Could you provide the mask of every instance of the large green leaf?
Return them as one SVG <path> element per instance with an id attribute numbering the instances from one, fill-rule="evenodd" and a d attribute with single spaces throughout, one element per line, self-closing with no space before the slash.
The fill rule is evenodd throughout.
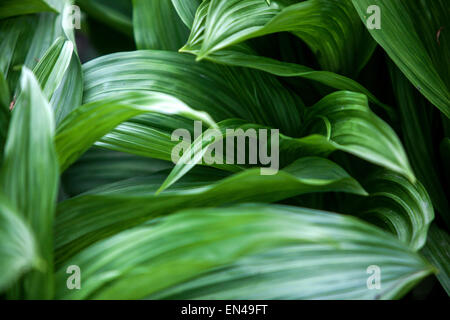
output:
<path id="1" fill-rule="evenodd" d="M 33 73 L 23 66 L 21 81 L 21 91 L 13 111 L 5 148 L 3 165 L 0 172 L 0 180 L 1 190 L 22 215 L 24 219 L 32 228 L 39 246 L 39 251 L 45 263 L 45 272 L 34 272 L 25 279 L 26 297 L 36 299 L 51 298 L 53 294 L 53 227 L 54 213 L 58 184 L 58 168 L 54 142 L 54 122 L 51 109 Z"/>
<path id="2" fill-rule="evenodd" d="M 167 0 L 133 0 L 133 30 L 136 42 L 137 49 L 156 49 L 177 51 L 187 40 L 190 32 L 179 17 L 171 1 Z"/>
<path id="3" fill-rule="evenodd" d="M 374 227 L 350 217 L 301 208 L 278 206 L 245 206 L 223 209 L 195 209 L 174 214 L 160 221 L 143 225 L 121 233 L 87 248 L 67 261 L 56 274 L 57 299 L 128 299 L 151 298 L 269 299 L 384 299 L 400 297 L 422 278 L 431 272 L 431 267 L 416 253 L 388 234 Z M 76 263 L 83 272 L 83 290 L 67 290 L 65 266 Z M 371 265 L 381 269 L 381 289 L 370 290 L 367 284 Z"/>
<path id="4" fill-rule="evenodd" d="M 57 8 L 54 6 L 55 0 L 23 0 L 19 1 L 15 0 L 0 0 L 0 19 L 16 16 L 46 11 L 58 12 Z"/>
<path id="5" fill-rule="evenodd" d="M 170 168 L 174 165 L 172 162 L 138 156 L 132 154 L 113 151 L 94 147 L 89 150 L 65 172 L 62 178 L 62 182 L 65 192 L 70 196 L 74 196 L 104 185 L 135 177 L 146 176 L 156 172 Z"/>
<path id="6" fill-rule="evenodd" d="M 448 200 L 442 185 L 439 173 L 438 158 L 433 147 L 433 121 L 432 117 L 433 113 L 432 105 L 423 97 L 397 68 L 391 65 L 390 70 L 393 86 L 397 99 L 399 110 L 399 114 L 405 147 L 407 151 L 413 168 L 418 178 L 425 186 L 433 202 L 434 206 L 441 215 L 445 222 L 450 226 L 450 222 L 448 214 L 449 210 Z"/>
<path id="7" fill-rule="evenodd" d="M 83 105 L 77 108 L 68 115 L 61 123 L 58 128 L 55 140 L 61 171 L 63 171 L 78 158 L 95 142 L 122 122 L 137 115 L 147 113 L 157 113 L 173 115 L 180 115 L 193 119 L 203 121 L 211 126 L 216 126 L 213 120 L 207 113 L 199 111 L 195 111 L 181 101 L 169 95 L 157 92 L 147 92 L 122 92 L 117 94 L 112 98 L 107 98 Z"/>
<path id="8" fill-rule="evenodd" d="M 260 175 L 260 169 L 252 169 L 227 177 L 227 174 L 206 168 L 194 171 L 170 189 L 156 196 L 156 191 L 165 177 L 164 173 L 155 174 L 145 178 L 130 179 L 97 189 L 59 204 L 56 226 L 56 234 L 58 261 L 95 241 L 145 220 L 170 213 L 180 207 L 213 206 L 219 206 L 228 203 L 239 203 L 251 201 L 273 202 L 301 194 L 316 192 L 338 191 L 366 195 L 364 189 L 340 167 L 329 160 L 318 158 L 301 158 L 275 175 L 269 176 Z"/>
<path id="9" fill-rule="evenodd" d="M 389 106 L 378 100 L 372 93 L 359 83 L 349 78 L 329 71 L 315 70 L 309 67 L 302 65 L 280 61 L 255 54 L 249 47 L 242 45 L 238 45 L 208 55 L 205 59 L 213 62 L 231 66 L 250 68 L 263 71 L 277 76 L 286 77 L 297 77 L 312 80 L 338 90 L 346 90 L 363 93 L 368 96 L 369 100 L 384 109 L 392 119 L 396 119 L 395 111 Z M 196 53 L 196 51 L 186 50 L 182 50 L 187 52 Z"/>
<path id="10" fill-rule="evenodd" d="M 84 98 L 85 102 L 91 102 L 117 93 L 121 91 L 157 91 L 174 96 L 193 108 L 207 112 L 217 121 L 233 118 L 239 118 L 255 123 L 272 126 L 287 134 L 295 135 L 299 133 L 300 111 L 303 107 L 302 101 L 290 90 L 282 86 L 280 82 L 273 76 L 262 72 L 240 68 L 232 68 L 220 66 L 208 62 L 196 63 L 192 56 L 167 51 L 147 50 L 113 54 L 99 58 L 84 64 L 85 87 Z M 159 119 L 154 122 L 160 123 Z"/>
<path id="11" fill-rule="evenodd" d="M 16 98 L 18 89 L 16 85 L 20 75 L 20 68 L 23 64 L 30 69 L 34 69 L 55 41 L 60 37 L 66 38 L 74 43 L 73 30 L 64 28 L 63 22 L 70 18 L 68 10 L 64 10 L 65 6 L 70 5 L 72 0 L 63 0 L 55 2 L 55 6 L 62 14 L 47 12 L 34 15 L 23 16 L 6 20 L 0 21 L 0 49 L 2 53 L 0 60 L 0 67 L 8 81 L 9 88 Z M 80 76 L 73 72 L 70 76 L 65 77 L 72 79 L 71 83 L 75 86 L 69 94 L 64 95 L 60 93 L 53 97 L 52 105 L 66 105 L 72 102 L 69 98 L 78 94 L 81 101 L 81 96 L 82 84 Z M 79 64 L 79 74 L 81 74 L 81 67 Z M 65 78 L 63 84 L 67 83 Z M 57 99 L 61 94 L 62 98 Z"/>
<path id="12" fill-rule="evenodd" d="M 0 292 L 4 291 L 22 275 L 34 267 L 38 267 L 40 263 L 37 252 L 36 244 L 33 233 L 16 210 L 11 206 L 3 195 L 0 198 L 0 265 Z"/>
<path id="13" fill-rule="evenodd" d="M 356 214 L 373 223 L 397 235 L 400 240 L 409 245 L 413 249 L 417 250 L 423 247 L 426 241 L 428 229 L 434 217 L 433 207 L 429 196 L 422 184 L 418 180 L 413 184 L 405 178 L 393 172 L 385 170 L 377 170 L 370 176 L 366 180 L 364 184 L 370 195 L 369 199 L 365 199 L 357 208 Z"/>
<path id="14" fill-rule="evenodd" d="M 402 174 L 411 181 L 415 181 L 415 177 L 410 167 L 407 156 L 399 139 L 389 125 L 369 110 L 367 96 L 358 93 L 342 91 L 331 94 L 324 98 L 313 106 L 307 109 L 303 126 L 303 138 L 294 138 L 281 134 L 279 144 L 281 157 L 295 159 L 302 155 L 317 155 L 326 156 L 335 151 L 340 150 L 357 156 L 363 159 Z M 206 136 L 202 136 L 193 142 L 190 148 L 185 153 L 161 187 L 161 191 L 168 187 L 180 178 L 200 161 L 208 146 L 212 145 L 217 140 Z M 230 120 L 219 123 L 224 139 L 227 135 L 225 129 L 246 128 L 258 129 L 263 126 L 247 124 L 242 125 L 242 121 Z M 194 157 L 191 162 L 191 153 L 195 153 Z"/>
<path id="15" fill-rule="evenodd" d="M 394 1 L 388 0 L 352 0 L 361 18 L 365 22 L 368 17 L 367 8 L 372 5 L 379 5 L 381 16 L 381 29 L 375 29 L 369 30 L 373 38 L 380 44 L 397 66 L 411 82 L 423 95 L 450 119 L 450 36 L 449 31 L 450 13 L 447 0 Z"/>
<path id="16" fill-rule="evenodd" d="M 35 67 L 33 71 L 40 84 L 44 94 L 49 101 L 52 98 L 53 94 L 60 84 L 69 66 L 73 51 L 73 45 L 71 41 L 66 41 L 60 36 L 47 51 L 39 62 Z"/>
<path id="17" fill-rule="evenodd" d="M 440 229 L 434 225 L 430 229 L 429 235 L 426 246 L 423 248 L 422 252 L 427 259 L 438 269 L 437 275 L 436 275 L 439 281 L 449 296 L 450 296 L 450 268 L 449 264 L 450 258 L 450 238 L 449 234 L 445 231 Z"/>
<path id="18" fill-rule="evenodd" d="M 375 45 L 368 34 L 349 0 L 310 0 L 290 5 L 293 1 L 271 1 L 269 7 L 264 1 L 256 0 L 209 0 L 203 2 L 198 10 L 189 41 L 184 49 L 198 49 L 197 55 L 199 60 L 216 51 L 252 38 L 278 32 L 291 32 L 307 43 L 314 53 L 323 68 L 327 70 L 350 75 L 358 74 L 373 52 Z"/>

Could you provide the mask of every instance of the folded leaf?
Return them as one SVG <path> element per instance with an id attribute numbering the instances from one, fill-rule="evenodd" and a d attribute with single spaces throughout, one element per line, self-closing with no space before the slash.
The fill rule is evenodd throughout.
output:
<path id="1" fill-rule="evenodd" d="M 353 218 L 309 209 L 283 206 L 244 206 L 220 209 L 198 209 L 181 212 L 160 220 L 128 230 L 85 249 L 67 261 L 56 273 L 57 299 L 131 299 L 154 298 L 266 299 L 380 299 L 399 298 L 413 285 L 431 272 L 431 267 L 416 253 L 388 234 L 370 225 Z M 65 267 L 72 264 L 79 265 L 83 273 L 83 290 L 67 290 Z M 381 275 L 381 289 L 370 290 L 370 268 L 379 268 Z"/>
<path id="2" fill-rule="evenodd" d="M 0 172 L 0 185 L 2 191 L 23 216 L 24 221 L 29 224 L 35 235 L 39 247 L 39 251 L 45 263 L 45 272 L 34 272 L 25 278 L 26 298 L 37 299 L 47 299 L 53 296 L 53 227 L 54 213 L 58 184 L 58 168 L 54 142 L 54 123 L 52 111 L 33 73 L 23 66 L 21 81 L 21 92 L 14 107 L 5 148 L 3 165 Z"/>
<path id="3" fill-rule="evenodd" d="M 409 80 L 423 95 L 450 119 L 450 35 L 447 29 L 450 18 L 447 1 L 443 0 L 405 1 L 377 0 L 352 0 L 355 7 L 364 23 L 368 17 L 367 8 L 371 5 L 379 5 L 381 17 L 381 29 L 375 29 L 369 30 L 372 36 L 383 48 L 397 66 Z"/>
<path id="4" fill-rule="evenodd" d="M 419 181 L 412 183 L 402 176 L 386 170 L 377 170 L 364 183 L 371 197 L 361 202 L 357 210 L 356 214 L 371 222 L 396 234 L 398 238 L 415 250 L 422 248 L 425 244 L 429 227 L 434 217 L 434 210 L 429 196 L 425 189 Z"/>
<path id="5" fill-rule="evenodd" d="M 449 296 L 450 296 L 450 268 L 448 262 L 450 259 L 450 237 L 446 231 L 440 229 L 434 225 L 430 229 L 429 235 L 426 246 L 422 250 L 423 255 L 439 270 L 436 275 L 439 281 Z"/>
<path id="6" fill-rule="evenodd" d="M 155 174 L 147 178 L 139 178 L 127 180 L 93 190 L 85 194 L 63 202 L 59 204 L 56 226 L 57 253 L 60 261 L 95 241 L 122 230 L 145 220 L 170 213 L 180 207 L 217 206 L 229 203 L 238 203 L 254 201 L 274 202 L 301 194 L 332 191 L 353 193 L 363 195 L 367 194 L 357 181 L 352 178 L 341 168 L 329 160 L 313 157 L 300 159 L 276 174 L 271 176 L 260 175 L 260 169 L 250 169 L 228 177 L 225 173 L 203 168 L 194 171 L 170 189 L 156 196 L 155 192 L 165 177 L 163 173 Z"/>
<path id="7" fill-rule="evenodd" d="M 293 1 L 271 1 L 269 7 L 264 1 L 256 0 L 209 0 L 203 2 L 198 10 L 189 40 L 184 49 L 190 50 L 198 48 L 198 59 L 202 59 L 214 52 L 249 39 L 277 32 L 290 32 L 302 39 L 311 49 L 324 69 L 343 74 L 354 75 L 358 73 L 369 59 L 375 47 L 375 43 L 371 40 L 352 5 L 350 0 L 310 0 L 290 5 Z"/>
<path id="8" fill-rule="evenodd" d="M 63 171 L 78 158 L 95 142 L 123 121 L 143 113 L 158 113 L 175 115 L 178 114 L 193 119 L 203 121 L 209 125 L 214 126 L 214 122 L 208 114 L 193 110 L 181 101 L 168 95 L 156 92 L 122 92 L 113 97 L 90 103 L 79 107 L 70 113 L 61 123 L 58 127 L 57 134 L 55 140 L 61 171 Z"/>

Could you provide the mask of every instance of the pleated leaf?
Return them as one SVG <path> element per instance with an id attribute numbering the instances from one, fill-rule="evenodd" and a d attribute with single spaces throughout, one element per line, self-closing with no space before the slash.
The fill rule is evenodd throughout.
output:
<path id="1" fill-rule="evenodd" d="M 146 178 L 139 178 L 127 180 L 102 187 L 59 204 L 56 228 L 57 253 L 61 255 L 59 261 L 97 240 L 145 220 L 170 213 L 180 207 L 217 206 L 229 203 L 238 203 L 254 201 L 274 202 L 301 194 L 326 191 L 344 192 L 365 195 L 364 189 L 340 167 L 331 161 L 320 158 L 301 158 L 275 175 L 269 176 L 260 175 L 260 169 L 250 169 L 232 176 L 206 168 L 195 170 L 170 189 L 156 196 L 156 191 L 165 177 L 165 173 L 155 174 Z"/>
<path id="2" fill-rule="evenodd" d="M 30 226 L 34 233 L 39 247 L 39 251 L 45 263 L 45 272 L 35 272 L 25 278 L 26 298 L 41 299 L 51 298 L 53 294 L 53 228 L 54 212 L 58 183 L 58 168 L 54 142 L 54 122 L 51 108 L 34 75 L 29 69 L 23 66 L 21 81 L 21 92 L 13 111 L 6 144 L 0 182 L 2 191 L 23 216 L 24 221 Z"/>
<path id="3" fill-rule="evenodd" d="M 353 4 L 364 22 L 368 19 L 367 8 L 371 5 L 376 5 L 380 8 L 381 22 L 381 29 L 375 29 L 369 30 L 372 36 L 383 48 L 396 65 L 416 88 L 434 105 L 450 119 L 450 35 L 447 29 L 450 18 L 447 1 L 441 0 L 402 1 L 380 0 L 353 0 Z"/>
<path id="4" fill-rule="evenodd" d="M 309 209 L 281 206 L 245 206 L 220 209 L 198 209 L 181 212 L 159 221 L 128 230 L 85 249 L 67 261 L 56 274 L 57 299 L 129 299 L 152 298 L 270 299 L 379 299 L 398 298 L 433 269 L 416 253 L 388 234 L 370 225 L 353 218 Z M 82 290 L 67 290 L 65 265 L 76 264 L 80 266 L 84 279 Z M 369 290 L 371 265 L 381 269 L 381 286 L 379 290 Z"/>
<path id="5" fill-rule="evenodd" d="M 350 75 L 357 74 L 362 68 L 370 57 L 375 47 L 352 5 L 350 0 L 311 0 L 290 4 L 297 1 L 272 1 L 269 6 L 264 1 L 256 0 L 212 0 L 203 2 L 197 13 L 190 37 L 185 49 L 199 49 L 197 55 L 199 60 L 214 52 L 249 39 L 279 32 L 290 32 L 297 36 L 307 43 L 316 56 L 322 67 L 327 70 Z"/>
<path id="6" fill-rule="evenodd" d="M 54 6 L 55 0 L 23 0 L 19 1 L 15 0 L 0 0 L 0 19 L 16 16 L 30 14 L 34 13 L 47 11 L 58 12 Z"/>
<path id="7" fill-rule="evenodd" d="M 377 170 L 364 183 L 370 195 L 369 199 L 363 201 L 356 214 L 362 216 L 369 221 L 397 235 L 400 240 L 411 246 L 412 249 L 419 250 L 424 246 L 427 238 L 427 233 L 431 223 L 434 218 L 434 210 L 429 196 L 425 189 L 419 181 L 412 183 L 402 176 L 386 170 Z"/>
<path id="8" fill-rule="evenodd" d="M 61 171 L 63 171 L 78 158 L 95 142 L 122 122 L 137 115 L 145 113 L 158 113 L 174 115 L 181 115 L 193 119 L 203 121 L 212 127 L 216 124 L 207 113 L 195 111 L 179 100 L 166 94 L 155 92 L 123 92 L 114 96 L 114 98 L 107 98 L 80 106 L 69 114 L 61 123 L 58 128 L 55 140 Z"/>

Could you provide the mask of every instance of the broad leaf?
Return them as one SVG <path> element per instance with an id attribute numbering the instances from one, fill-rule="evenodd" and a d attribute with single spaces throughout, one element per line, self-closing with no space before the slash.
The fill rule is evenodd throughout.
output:
<path id="1" fill-rule="evenodd" d="M 367 8 L 371 5 L 379 6 L 381 17 L 381 29 L 369 30 L 373 38 L 379 43 L 401 71 L 423 95 L 450 119 L 450 35 L 446 27 L 450 18 L 447 1 L 441 0 L 403 1 L 379 0 L 352 0 L 361 18 L 365 22 L 368 17 Z"/>
<path id="2" fill-rule="evenodd" d="M 283 206 L 244 206 L 221 209 L 198 209 L 181 212 L 160 220 L 128 230 L 85 249 L 67 261 L 56 274 L 57 299 L 131 299 L 154 298 L 268 299 L 387 299 L 400 297 L 433 269 L 416 253 L 388 234 L 370 225 L 349 217 L 307 209 Z M 77 263 L 83 271 L 83 290 L 67 290 L 65 266 Z M 381 290 L 370 290 L 368 284 L 368 271 L 371 265 L 381 269 Z"/>
<path id="3" fill-rule="evenodd" d="M 165 177 L 165 174 L 155 174 L 146 178 L 140 178 L 132 179 L 102 187 L 61 203 L 58 208 L 59 215 L 56 224 L 56 240 L 58 244 L 57 252 L 61 255 L 58 261 L 97 240 L 145 220 L 170 213 L 180 207 L 217 206 L 229 203 L 238 203 L 254 201 L 274 202 L 301 194 L 327 191 L 346 192 L 365 195 L 364 189 L 340 167 L 329 160 L 318 158 L 304 158 L 297 161 L 276 174 L 271 176 L 260 175 L 260 169 L 251 169 L 228 177 L 225 173 L 203 168 L 194 171 L 170 189 L 156 196 L 156 191 Z"/>
<path id="4" fill-rule="evenodd" d="M 307 43 L 324 69 L 342 74 L 353 75 L 358 73 L 370 57 L 375 47 L 352 5 L 350 0 L 310 0 L 290 5 L 293 1 L 286 0 L 274 1 L 268 6 L 264 1 L 256 0 L 209 0 L 203 2 L 198 10 L 189 41 L 184 49 L 199 49 L 197 53 L 199 60 L 214 52 L 249 39 L 277 32 L 291 32 Z"/>
<path id="5" fill-rule="evenodd" d="M 63 171 L 78 158 L 95 142 L 122 122 L 137 115 L 145 113 L 158 113 L 174 115 L 181 115 L 193 119 L 203 121 L 209 125 L 214 126 L 214 122 L 208 114 L 193 110 L 181 101 L 168 95 L 156 92 L 123 92 L 114 96 L 114 98 L 108 98 L 80 106 L 69 114 L 61 123 L 58 127 L 56 138 L 56 145 L 61 171 Z"/>
<path id="6" fill-rule="evenodd" d="M 1 189 L 5 195 L 23 216 L 24 221 L 29 224 L 35 235 L 39 247 L 39 251 L 45 263 L 45 272 L 34 272 L 25 279 L 26 298 L 39 299 L 51 298 L 53 294 L 53 230 L 54 210 L 58 185 L 58 168 L 54 142 L 54 123 L 52 111 L 33 73 L 23 66 L 21 81 L 21 91 L 13 111 L 5 148 L 3 165 L 1 169 L 0 181 Z"/>

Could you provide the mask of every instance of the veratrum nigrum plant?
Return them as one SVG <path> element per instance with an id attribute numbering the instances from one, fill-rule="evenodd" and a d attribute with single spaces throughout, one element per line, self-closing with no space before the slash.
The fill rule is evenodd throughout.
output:
<path id="1" fill-rule="evenodd" d="M 450 155 L 450 17 L 447 0 L 85 0 L 0 0 L 0 297 L 4 299 L 392 299 L 450 295 L 449 223 Z"/>

